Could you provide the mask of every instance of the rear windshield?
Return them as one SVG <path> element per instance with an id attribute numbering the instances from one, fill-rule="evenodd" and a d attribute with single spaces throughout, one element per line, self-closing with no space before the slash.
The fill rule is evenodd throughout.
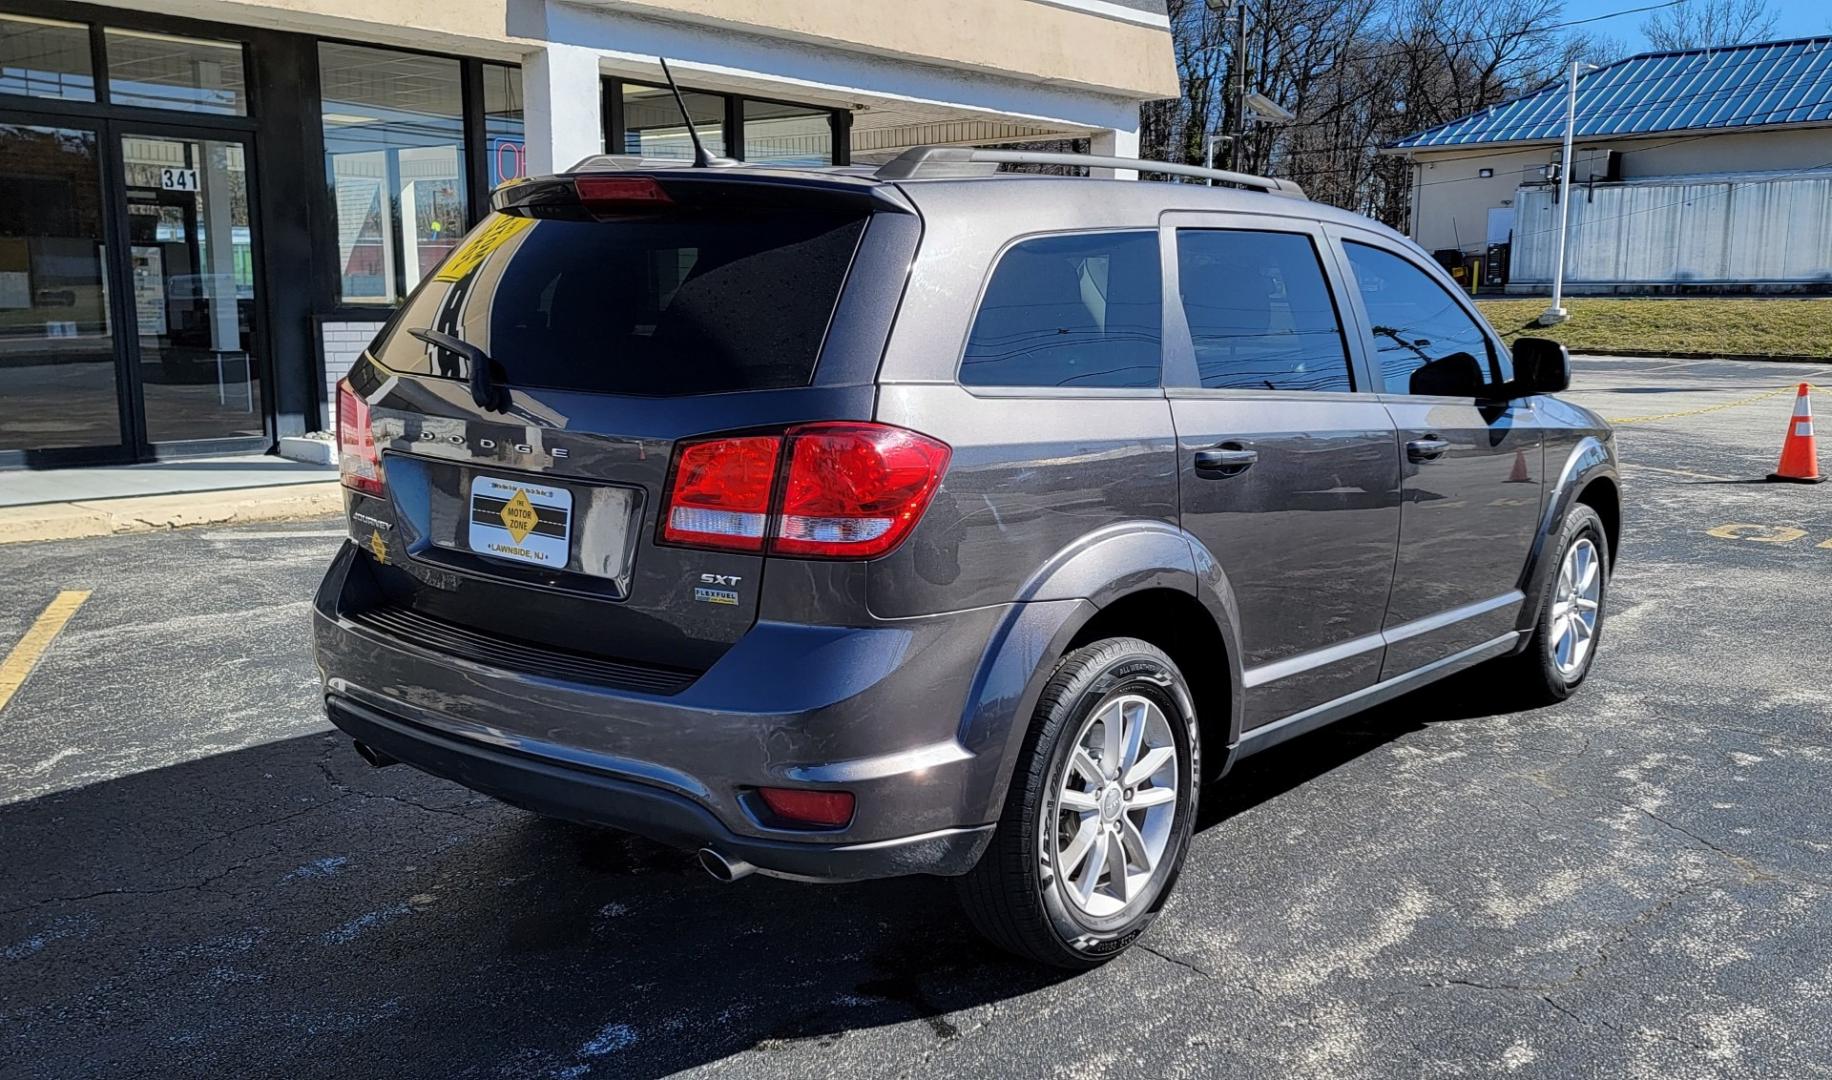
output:
<path id="1" fill-rule="evenodd" d="M 666 396 L 802 386 L 811 381 L 819 350 L 866 221 L 860 214 L 795 209 L 602 221 L 545 219 L 493 214 L 463 241 L 409 300 L 374 346 L 375 359 L 394 371 L 456 378 L 469 377 L 464 360 L 412 337 L 411 329 L 432 328 L 482 348 L 492 358 L 495 378 L 509 385 L 619 394 Z"/>

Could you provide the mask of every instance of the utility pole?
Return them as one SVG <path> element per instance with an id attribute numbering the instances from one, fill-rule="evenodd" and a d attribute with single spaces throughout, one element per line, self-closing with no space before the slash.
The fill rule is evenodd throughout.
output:
<path id="1" fill-rule="evenodd" d="M 1230 155 L 1231 167 L 1237 171 L 1244 171 L 1245 164 L 1242 160 L 1246 127 L 1245 106 L 1247 87 L 1246 0 L 1233 0 L 1235 19 L 1233 64 L 1236 76 L 1233 94 L 1233 128 L 1230 144 Z"/>
<path id="2" fill-rule="evenodd" d="M 1232 78 L 1225 90 L 1223 132 L 1206 137 L 1211 158 L 1214 141 L 1224 140 L 1229 143 L 1229 166 L 1236 171 L 1242 170 L 1243 137 L 1246 128 L 1245 103 L 1247 92 L 1245 14 L 1246 0 L 1205 0 L 1206 7 L 1213 13 L 1225 19 L 1232 15 Z"/>
<path id="3" fill-rule="evenodd" d="M 1568 320 L 1569 313 L 1562 303 L 1562 291 L 1566 267 L 1571 175 L 1573 171 L 1573 149 L 1578 78 L 1583 70 L 1597 70 L 1597 65 L 1574 61 L 1571 68 L 1567 107 L 1567 118 L 1560 169 L 1560 215 L 1554 283 L 1551 305 L 1537 320 L 1541 326 L 1551 326 Z"/>

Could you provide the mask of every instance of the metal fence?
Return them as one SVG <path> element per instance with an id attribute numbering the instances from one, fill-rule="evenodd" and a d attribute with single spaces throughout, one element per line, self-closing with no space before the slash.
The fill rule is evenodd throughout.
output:
<path id="1" fill-rule="evenodd" d="M 1671 284 L 1730 285 L 1832 283 L 1832 174 L 1757 179 L 1703 178 L 1572 187 L 1566 281 L 1572 284 Z M 1557 255 L 1558 203 L 1555 188 L 1523 187 L 1519 191 L 1511 260 L 1512 284 L 1550 283 Z"/>

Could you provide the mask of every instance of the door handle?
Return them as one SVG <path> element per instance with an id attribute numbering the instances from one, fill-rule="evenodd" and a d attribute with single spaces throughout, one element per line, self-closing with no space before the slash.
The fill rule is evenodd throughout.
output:
<path id="1" fill-rule="evenodd" d="M 1228 477 L 1240 474 L 1257 462 L 1259 457 L 1258 451 L 1245 448 L 1236 443 L 1224 443 L 1217 447 L 1197 451 L 1194 456 L 1195 469 L 1200 474 L 1216 477 Z"/>
<path id="2" fill-rule="evenodd" d="M 1419 463 L 1434 460 L 1441 456 L 1448 450 L 1450 445 L 1448 441 L 1434 436 L 1427 437 L 1407 442 L 1407 455 L 1409 460 L 1415 463 Z"/>

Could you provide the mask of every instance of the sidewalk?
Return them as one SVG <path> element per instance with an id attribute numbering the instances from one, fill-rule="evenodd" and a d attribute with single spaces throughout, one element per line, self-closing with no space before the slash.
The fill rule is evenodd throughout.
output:
<path id="1" fill-rule="evenodd" d="M 198 525 L 288 520 L 336 514 L 342 507 L 336 468 L 304 464 L 270 456 L 250 455 L 94 468 L 0 472 L 0 543 L 67 539 Z"/>

